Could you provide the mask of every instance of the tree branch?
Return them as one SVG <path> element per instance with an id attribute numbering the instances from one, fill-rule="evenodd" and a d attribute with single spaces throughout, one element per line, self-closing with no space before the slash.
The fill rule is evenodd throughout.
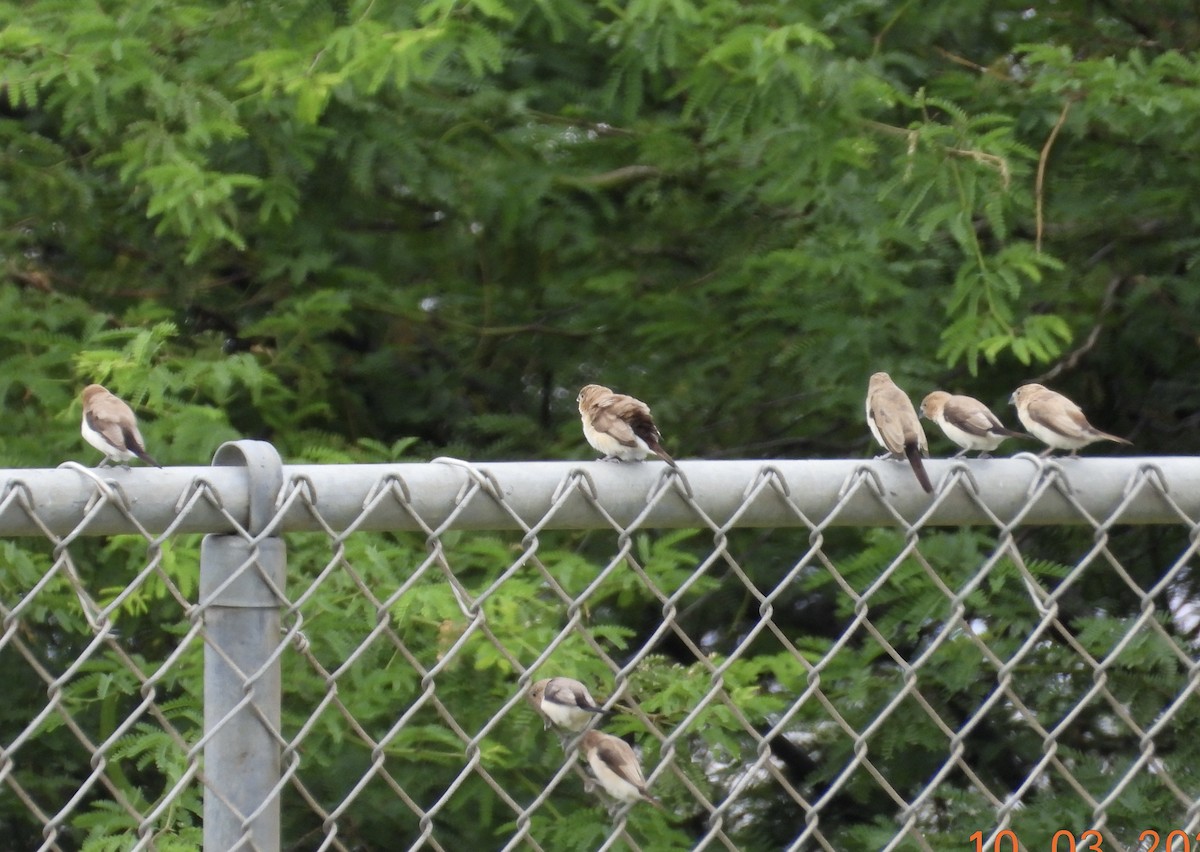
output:
<path id="1" fill-rule="evenodd" d="M 568 185 L 593 188 L 605 189 L 647 178 L 656 177 L 662 174 L 661 170 L 653 166 L 634 164 L 600 173 L 584 176 L 558 176 L 557 181 Z"/>
<path id="2" fill-rule="evenodd" d="M 1074 369 L 1083 356 L 1093 348 L 1098 341 L 1100 333 L 1103 327 L 1103 319 L 1112 309 L 1117 288 L 1125 280 L 1120 276 L 1114 276 L 1108 284 L 1094 325 L 1083 344 L 1070 352 L 1053 367 L 1045 373 L 1038 377 L 1035 381 L 1042 382 L 1050 380 L 1066 370 Z"/>
<path id="3" fill-rule="evenodd" d="M 1035 247 L 1036 252 L 1041 253 L 1044 228 L 1044 182 L 1046 167 L 1050 151 L 1068 115 L 1072 101 L 1068 99 L 1064 104 L 1059 116 L 1040 152 L 1035 185 L 1035 220 L 1036 224 Z"/>

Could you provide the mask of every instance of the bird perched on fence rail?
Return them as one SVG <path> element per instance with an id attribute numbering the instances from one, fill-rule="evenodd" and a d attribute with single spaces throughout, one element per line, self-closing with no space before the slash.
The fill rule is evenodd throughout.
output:
<path id="1" fill-rule="evenodd" d="M 553 723 L 556 727 L 575 732 L 582 731 L 592 719 L 610 713 L 598 705 L 582 682 L 567 677 L 555 677 L 537 681 L 531 685 L 527 695 L 528 699 L 543 717 L 547 728 Z"/>
<path id="2" fill-rule="evenodd" d="M 632 747 L 619 738 L 594 729 L 586 732 L 580 739 L 579 748 L 582 757 L 592 770 L 602 789 L 615 800 L 628 803 L 646 801 L 661 809 L 661 803 L 647 793 L 645 780 L 637 757 Z"/>
<path id="3" fill-rule="evenodd" d="M 907 458 L 919 483 L 925 491 L 930 493 L 934 490 L 922 463 L 922 455 L 928 455 L 927 441 L 915 409 L 906 393 L 897 386 L 886 372 L 877 372 L 870 377 L 866 402 L 866 414 L 869 428 L 874 438 L 895 458 Z"/>
<path id="4" fill-rule="evenodd" d="M 675 461 L 661 446 L 662 437 L 652 418 L 649 407 L 643 402 L 631 396 L 612 392 L 609 388 L 590 383 L 580 390 L 577 400 L 585 438 L 592 447 L 605 455 L 604 460 L 640 461 L 652 452 L 672 467 L 677 467 Z"/>
<path id="5" fill-rule="evenodd" d="M 1099 430 L 1089 424 L 1080 407 L 1066 397 L 1037 383 L 1030 383 L 1021 386 L 1014 391 L 1009 402 L 1016 406 L 1018 418 L 1029 432 L 1048 446 L 1041 456 L 1050 455 L 1055 449 L 1070 450 L 1070 456 L 1075 456 L 1078 450 L 1099 440 L 1105 440 L 1127 445 L 1133 444 L 1129 440 Z"/>
<path id="6" fill-rule="evenodd" d="M 98 467 L 109 461 L 127 466 L 127 462 L 136 457 L 155 467 L 161 467 L 156 460 L 146 452 L 143 438 L 138 428 L 136 416 L 128 404 L 99 384 L 90 384 L 82 390 L 83 411 L 81 434 L 89 444 L 104 454 Z"/>
<path id="7" fill-rule="evenodd" d="M 938 424 L 947 437 L 962 449 L 955 457 L 963 456 L 969 451 L 980 451 L 979 458 L 986 458 L 988 453 L 995 450 L 1006 437 L 1029 437 L 1023 433 L 1007 429 L 987 406 L 973 397 L 962 395 L 952 395 L 940 390 L 929 393 L 921 403 L 920 414 Z"/>

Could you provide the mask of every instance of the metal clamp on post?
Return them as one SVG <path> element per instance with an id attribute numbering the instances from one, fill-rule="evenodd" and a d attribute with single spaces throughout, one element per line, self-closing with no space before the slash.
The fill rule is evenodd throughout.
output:
<path id="1" fill-rule="evenodd" d="M 273 446 L 263 441 L 244 440 L 223 444 L 212 459 L 215 466 L 245 467 L 249 511 L 242 534 L 207 535 L 202 542 L 199 592 L 205 630 L 204 769 L 206 784 L 204 801 L 205 851 L 226 852 L 237 849 L 276 852 L 280 847 L 279 791 L 280 759 L 281 668 L 277 654 L 280 637 L 281 592 L 286 578 L 286 547 L 272 524 L 276 500 L 283 483 L 282 461 Z"/>

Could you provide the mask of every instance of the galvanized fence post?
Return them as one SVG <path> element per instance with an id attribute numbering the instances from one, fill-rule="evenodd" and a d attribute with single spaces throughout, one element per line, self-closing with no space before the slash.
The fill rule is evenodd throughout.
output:
<path id="1" fill-rule="evenodd" d="M 267 442 L 244 440 L 223 444 L 214 456 L 213 465 L 245 467 L 250 515 L 245 529 L 249 534 L 206 535 L 202 542 L 199 591 L 205 629 L 204 694 L 204 849 L 208 852 L 231 852 L 238 849 L 278 852 L 280 845 L 280 765 L 281 666 L 279 659 L 281 593 L 286 578 L 286 549 L 276 527 L 270 527 L 282 481 L 282 463 L 275 449 Z"/>

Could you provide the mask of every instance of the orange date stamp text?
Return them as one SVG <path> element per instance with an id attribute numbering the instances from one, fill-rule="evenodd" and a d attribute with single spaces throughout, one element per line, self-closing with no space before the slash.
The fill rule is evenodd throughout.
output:
<path id="1" fill-rule="evenodd" d="M 1164 835 L 1153 829 L 1146 829 L 1139 834 L 1136 852 L 1192 852 L 1194 840 L 1196 852 L 1200 852 L 1200 833 L 1190 837 L 1184 830 L 1175 829 Z M 1078 836 L 1066 829 L 1060 829 L 1054 833 L 1045 849 L 1049 852 L 1104 852 L 1103 838 L 1099 831 L 1092 829 L 1086 830 Z M 991 844 L 985 847 L 985 834 L 981 831 L 975 831 L 969 838 L 971 852 L 1016 852 L 1038 849 L 1019 842 L 1016 833 L 1005 828 L 991 836 Z"/>

